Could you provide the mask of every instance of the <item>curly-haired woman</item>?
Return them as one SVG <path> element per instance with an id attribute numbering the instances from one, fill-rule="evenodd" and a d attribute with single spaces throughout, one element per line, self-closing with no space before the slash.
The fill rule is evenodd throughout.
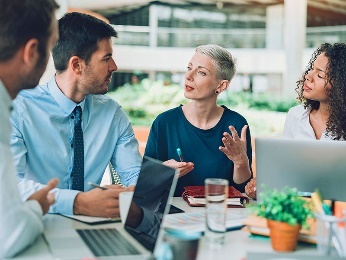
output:
<path id="1" fill-rule="evenodd" d="M 283 136 L 287 138 L 301 139 L 332 140 L 346 140 L 346 43 L 340 43 L 330 44 L 326 43 L 320 46 L 313 54 L 306 69 L 301 79 L 297 83 L 296 92 L 299 94 L 297 98 L 301 104 L 290 109 L 287 115 L 283 132 Z"/>
<path id="2" fill-rule="evenodd" d="M 297 98 L 301 104 L 290 109 L 287 115 L 283 132 L 283 137 L 287 138 L 298 139 L 329 140 L 346 140 L 346 43 L 337 43 L 333 44 L 325 43 L 320 46 L 313 54 L 306 69 L 301 79 L 297 83 L 296 92 L 299 94 Z M 255 199 L 256 197 L 256 178 L 253 178 L 245 187 L 245 191 L 248 196 Z"/>

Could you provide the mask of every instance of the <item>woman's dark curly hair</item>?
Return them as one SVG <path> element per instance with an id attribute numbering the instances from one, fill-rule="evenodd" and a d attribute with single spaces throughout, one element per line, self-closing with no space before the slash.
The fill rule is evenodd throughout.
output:
<path id="1" fill-rule="evenodd" d="M 328 60 L 326 71 L 326 80 L 325 87 L 329 82 L 332 87 L 328 90 L 326 87 L 327 100 L 329 107 L 329 111 L 330 115 L 327 121 L 327 126 L 326 131 L 328 136 L 332 136 L 336 140 L 342 139 L 346 140 L 346 43 L 336 43 L 334 44 L 324 43 L 314 52 L 304 73 L 303 74 L 301 79 L 297 81 L 297 86 L 295 90 L 298 94 L 297 100 L 305 106 L 303 107 L 313 110 L 319 108 L 320 103 L 317 101 L 304 98 L 303 93 L 303 88 L 305 80 L 305 76 L 313 69 L 313 63 L 321 53 L 324 53 Z"/>

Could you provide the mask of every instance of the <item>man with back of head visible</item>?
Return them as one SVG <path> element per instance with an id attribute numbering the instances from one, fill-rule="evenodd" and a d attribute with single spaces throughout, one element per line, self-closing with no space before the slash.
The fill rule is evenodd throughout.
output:
<path id="1" fill-rule="evenodd" d="M 57 24 L 54 13 L 58 6 L 54 0 L 0 0 L 0 100 L 0 231 L 0 258 L 12 257 L 35 241 L 37 237 L 43 230 L 42 215 L 46 213 L 54 200 L 53 194 L 49 193 L 58 183 L 58 179 L 49 180 L 48 184 L 27 198 L 25 204 L 20 200 L 16 179 L 16 173 L 10 146 L 10 131 L 11 127 L 9 121 L 10 112 L 12 108 L 11 100 L 15 98 L 20 90 L 35 87 L 46 68 L 50 50 L 58 37 Z"/>
<path id="2" fill-rule="evenodd" d="M 54 192 L 56 203 L 51 207 L 50 212 L 72 215 L 76 214 L 105 217 L 119 217 L 119 192 L 130 189 L 111 184 L 107 190 L 95 189 L 87 184 L 89 182 L 100 183 L 104 172 L 110 161 L 120 177 L 122 183 L 128 186 L 134 186 L 137 181 L 142 159 L 138 151 L 138 143 L 134 136 L 134 132 L 126 115 L 122 109 L 116 102 L 106 95 L 112 72 L 117 71 L 117 66 L 112 57 L 112 37 L 117 37 L 116 31 L 108 24 L 92 16 L 74 12 L 65 14 L 59 21 L 59 39 L 54 47 L 52 52 L 56 73 L 50 82 L 31 90 L 21 92 L 14 103 L 15 111 L 11 116 L 11 120 L 13 127 L 11 142 L 18 174 L 19 182 L 22 198 L 25 199 L 43 185 L 47 180 L 54 176 L 61 180 L 58 187 Z M 39 158 L 46 163 L 38 163 Z"/>

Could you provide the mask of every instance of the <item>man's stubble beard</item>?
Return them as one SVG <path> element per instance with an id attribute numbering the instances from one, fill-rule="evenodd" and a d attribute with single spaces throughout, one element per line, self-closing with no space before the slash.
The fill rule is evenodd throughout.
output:
<path id="1" fill-rule="evenodd" d="M 84 89 L 86 90 L 88 96 L 88 94 L 99 95 L 103 95 L 107 93 L 108 91 L 108 87 L 107 85 L 105 90 L 103 90 L 104 80 L 100 83 L 100 82 L 94 79 L 95 78 L 90 67 L 88 66 L 87 66 L 84 71 L 85 74 L 84 81 L 82 84 Z"/>

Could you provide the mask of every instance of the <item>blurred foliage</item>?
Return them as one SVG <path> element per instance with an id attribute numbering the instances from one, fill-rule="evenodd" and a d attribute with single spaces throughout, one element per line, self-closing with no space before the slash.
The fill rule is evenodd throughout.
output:
<path id="1" fill-rule="evenodd" d="M 308 230 L 309 226 L 307 220 L 307 219 L 313 217 L 310 202 L 301 197 L 298 192 L 297 189 L 286 186 L 281 190 L 265 188 L 264 192 L 260 194 L 261 196 L 261 202 L 255 203 L 248 206 L 256 215 L 268 219 L 276 221 L 283 222 L 293 225 L 299 224 Z"/>
<path id="2" fill-rule="evenodd" d="M 286 112 L 292 107 L 298 104 L 294 98 L 279 98 L 272 94 L 268 93 L 261 93 L 239 92 L 233 92 L 228 91 L 221 93 L 218 102 L 234 107 L 242 106 L 243 107 L 252 108 L 258 110 L 263 110 L 281 112 Z"/>
<path id="3" fill-rule="evenodd" d="M 152 81 L 145 79 L 138 84 L 133 85 L 127 84 L 108 94 L 122 106 L 129 117 L 133 125 L 142 126 L 150 126 L 157 115 L 167 110 L 188 102 L 184 95 L 184 91 L 182 86 L 176 84 L 172 84 L 167 86 L 162 82 L 158 81 Z M 229 108 L 236 111 L 244 116 L 247 120 L 251 129 L 252 134 L 259 135 L 277 135 L 281 134 L 285 118 L 286 112 L 292 107 L 298 104 L 295 99 L 286 99 L 278 98 L 269 93 L 260 93 L 238 92 L 226 91 L 219 94 L 218 103 L 225 105 Z"/>
<path id="4" fill-rule="evenodd" d="M 136 85 L 126 84 L 115 91 L 107 93 L 121 105 L 131 118 L 135 118 L 156 117 L 160 113 L 170 108 L 176 107 L 180 104 L 186 104 L 187 100 L 184 98 L 183 91 L 182 87 L 178 85 L 173 85 L 165 86 L 162 82 L 158 81 L 150 81 L 149 79 L 145 79 L 141 81 L 141 83 Z"/>

